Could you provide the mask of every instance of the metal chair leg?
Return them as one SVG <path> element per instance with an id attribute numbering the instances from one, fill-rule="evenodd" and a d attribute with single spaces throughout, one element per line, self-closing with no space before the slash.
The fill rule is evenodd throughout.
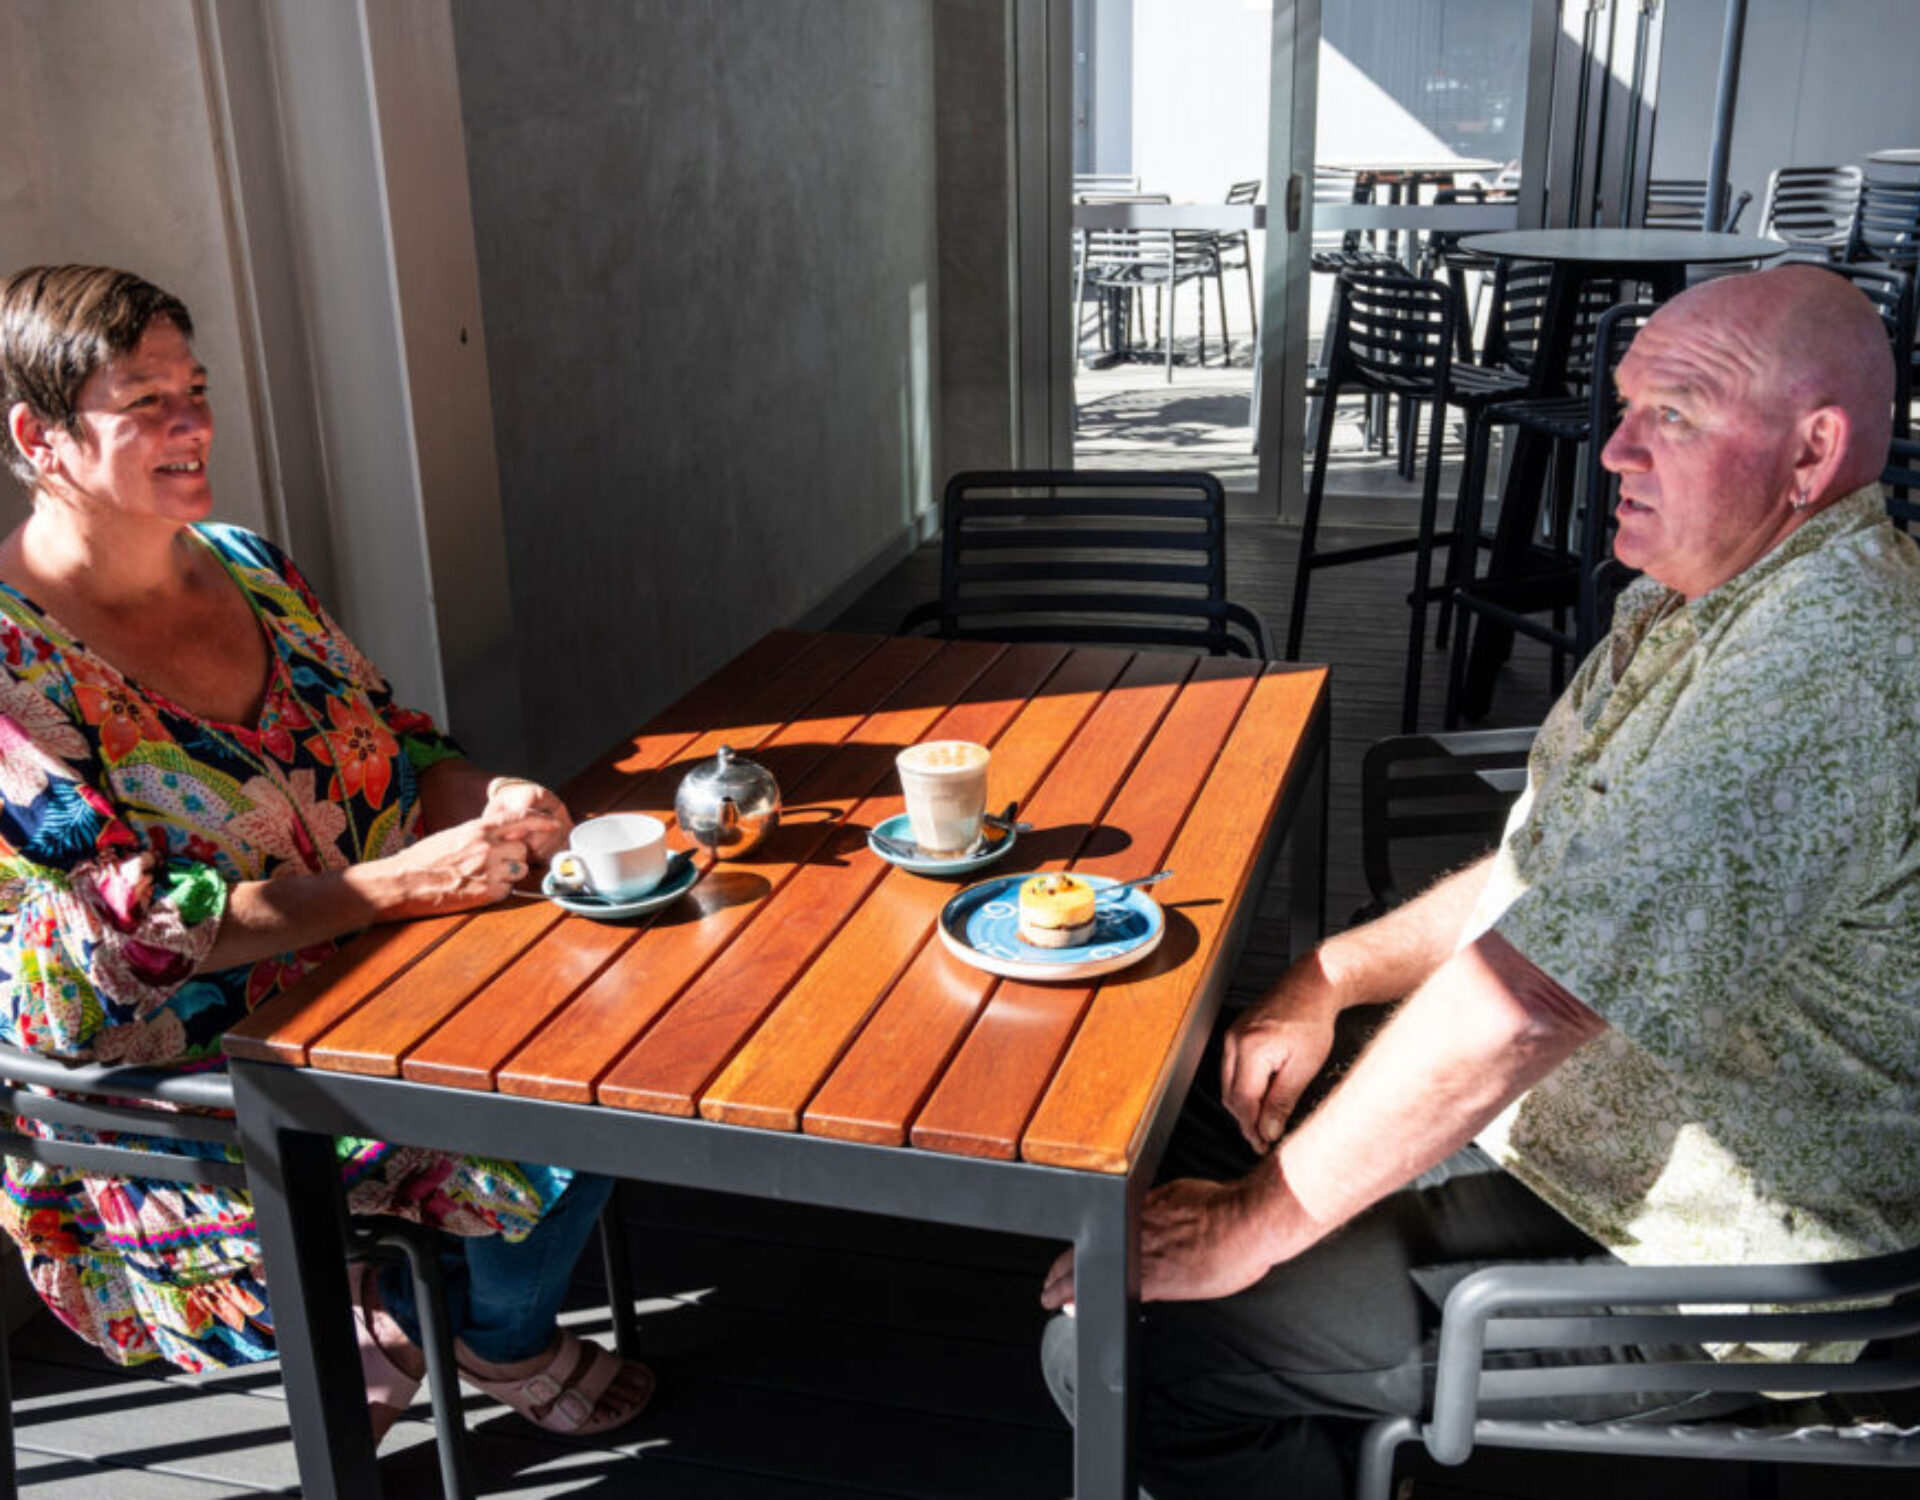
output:
<path id="1" fill-rule="evenodd" d="M 14 1426 L 11 1413 L 12 1398 L 10 1360 L 4 1292 L 4 1280 L 0 1278 L 0 1459 L 4 1459 L 4 1469 L 0 1471 L 0 1500 L 17 1500 L 16 1456 Z M 5 1254 L 14 1254 L 13 1246 L 4 1247 Z"/>
<path id="2" fill-rule="evenodd" d="M 1390 1500 L 1394 1461 L 1398 1449 L 1401 1445 L 1419 1440 L 1419 1424 L 1412 1418 L 1404 1416 L 1376 1421 L 1367 1428 L 1361 1440 L 1354 1493 L 1355 1500 Z"/>
<path id="3" fill-rule="evenodd" d="M 359 1251 L 375 1246 L 399 1250 L 405 1257 L 415 1286 L 415 1305 L 420 1319 L 443 1493 L 447 1500 L 473 1500 L 474 1492 L 466 1450 L 466 1436 L 453 1339 L 439 1257 L 439 1236 L 434 1232 L 405 1221 L 391 1220 L 354 1230 L 354 1244 Z"/>
<path id="4" fill-rule="evenodd" d="M 611 1318 L 618 1352 L 624 1358 L 635 1361 L 639 1356 L 639 1325 L 634 1309 L 634 1295 L 626 1225 L 620 1209 L 621 1198 L 620 1183 L 615 1189 L 600 1217 L 599 1232 Z"/>

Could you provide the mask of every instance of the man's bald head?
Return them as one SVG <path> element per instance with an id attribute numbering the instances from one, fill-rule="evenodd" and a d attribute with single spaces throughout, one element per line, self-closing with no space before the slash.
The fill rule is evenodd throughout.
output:
<path id="1" fill-rule="evenodd" d="M 1673 299 L 1657 316 L 1695 320 L 1719 339 L 1740 341 L 1754 378 L 1753 395 L 1766 403 L 1779 403 L 1782 421 L 1790 421 L 1825 406 L 1839 407 L 1848 415 L 1848 446 L 1825 501 L 1874 481 L 1884 468 L 1890 439 L 1895 380 L 1892 350 L 1884 322 L 1868 298 L 1844 277 L 1814 265 L 1792 265 L 1705 282 Z"/>

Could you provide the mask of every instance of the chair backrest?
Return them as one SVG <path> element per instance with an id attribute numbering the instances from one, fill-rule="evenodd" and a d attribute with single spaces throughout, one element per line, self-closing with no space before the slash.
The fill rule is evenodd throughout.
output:
<path id="1" fill-rule="evenodd" d="M 1920 181 L 1882 179 L 1864 176 L 1847 246 L 1846 259 L 1851 262 L 1878 261 L 1911 270 L 1920 255 Z"/>
<path id="2" fill-rule="evenodd" d="M 1396 393 L 1429 394 L 1445 388 L 1450 373 L 1455 307 L 1452 291 L 1443 283 L 1412 278 L 1403 272 L 1357 268 L 1341 272 L 1336 291 L 1333 338 L 1327 361 L 1329 386 L 1336 382 Z"/>
<path id="3" fill-rule="evenodd" d="M 223 1072 L 177 1073 L 143 1068 L 94 1065 L 73 1067 L 41 1054 L 0 1044 L 0 1113 L 8 1122 L 0 1132 L 0 1153 L 106 1175 L 131 1175 L 167 1181 L 244 1188 L 244 1167 L 224 1157 L 226 1148 L 239 1149 L 230 1082 Z M 90 1132 L 113 1132 L 120 1144 L 43 1139 L 14 1125 L 15 1116 Z M 210 1152 L 206 1157 L 149 1150 L 125 1141 L 128 1136 L 197 1143 Z"/>
<path id="4" fill-rule="evenodd" d="M 1647 185 L 1642 223 L 1647 228 L 1706 229 L 1706 209 L 1707 187 L 1703 179 L 1650 179 Z"/>
<path id="5" fill-rule="evenodd" d="M 1141 179 L 1135 174 L 1105 173 L 1074 173 L 1072 180 L 1072 190 L 1077 197 L 1083 194 L 1116 193 L 1129 194 L 1139 192 Z"/>
<path id="6" fill-rule="evenodd" d="M 1796 245 L 1814 247 L 1840 253 L 1847 244 L 1862 182 L 1862 173 L 1856 165 L 1779 167 L 1768 177 L 1759 233 Z"/>
<path id="7" fill-rule="evenodd" d="M 1314 170 L 1313 201 L 1314 205 L 1349 206 L 1370 202 L 1371 192 L 1354 171 L 1316 166 Z M 1353 251 L 1359 248 L 1361 235 L 1357 230 L 1316 230 L 1311 237 L 1312 248 L 1320 251 L 1335 250 Z"/>
<path id="8" fill-rule="evenodd" d="M 1511 806 L 1525 786 L 1526 761 L 1536 730 L 1524 728 L 1392 736 L 1371 744 L 1363 756 L 1361 794 L 1363 868 L 1371 899 L 1354 920 L 1368 920 L 1397 905 L 1434 876 L 1484 852 L 1497 844 Z"/>
<path id="9" fill-rule="evenodd" d="M 1500 260 L 1494 266 L 1494 309 L 1490 319 L 1482 358 L 1489 365 L 1502 365 L 1524 372 L 1531 370 L 1548 299 L 1553 267 L 1545 262 Z"/>
<path id="10" fill-rule="evenodd" d="M 930 627 L 940 637 L 1168 646 L 1261 658 L 1268 654 L 1264 628 L 1255 614 L 1226 598 L 1225 493 L 1215 476 L 1196 472 L 980 471 L 955 474 L 944 493 L 940 597 L 911 610 L 899 626 L 903 634 Z"/>
<path id="11" fill-rule="evenodd" d="M 1097 284 L 1107 280 L 1137 280 L 1149 272 L 1164 272 L 1173 258 L 1174 231 L 1162 229 L 1095 229 L 1087 231 L 1084 253 L 1087 277 Z"/>
<path id="12" fill-rule="evenodd" d="M 1260 178 L 1232 183 L 1229 187 L 1224 200 L 1228 205 L 1250 205 L 1255 203 L 1258 199 L 1262 184 Z"/>
<path id="13" fill-rule="evenodd" d="M 1888 489 L 1888 515 L 1904 528 L 1920 518 L 1920 500 L 1913 498 L 1920 489 L 1920 440 L 1896 438 L 1891 441 L 1887 464 L 1881 476 L 1881 481 Z"/>

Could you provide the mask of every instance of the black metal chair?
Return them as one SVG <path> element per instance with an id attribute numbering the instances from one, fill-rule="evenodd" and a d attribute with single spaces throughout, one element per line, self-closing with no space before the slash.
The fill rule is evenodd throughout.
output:
<path id="1" fill-rule="evenodd" d="M 1536 730 L 1530 727 L 1391 736 L 1369 745 L 1361 766 L 1362 864 L 1371 900 L 1352 916 L 1353 925 L 1378 917 L 1415 893 L 1418 885 L 1495 847 L 1513 803 L 1524 788 L 1527 759 Z"/>
<path id="2" fill-rule="evenodd" d="M 1590 368 L 1584 396 L 1518 402 L 1489 412 L 1488 421 L 1524 422 L 1554 439 L 1568 457 L 1584 446 L 1585 462 L 1578 502 L 1555 507 L 1547 541 L 1524 571 L 1502 578 L 1461 578 L 1452 591 L 1460 615 L 1453 642 L 1445 722 L 1450 729 L 1457 725 L 1467 672 L 1470 618 L 1485 618 L 1541 641 L 1554 651 L 1556 692 L 1566 663 L 1583 659 L 1607 628 L 1613 593 L 1632 574 L 1609 567 L 1606 559 L 1614 486 L 1599 457 L 1617 417 L 1611 378 L 1632 339 L 1654 310 L 1653 304 L 1635 303 L 1609 308 L 1595 324 L 1590 353 Z M 1469 496 L 1461 530 L 1478 530 L 1477 493 Z M 1565 619 L 1569 605 L 1574 610 L 1571 630 Z M 1551 610 L 1551 624 L 1534 617 Z"/>
<path id="3" fill-rule="evenodd" d="M 1435 231 L 1424 238 L 1420 271 L 1427 276 L 1443 275 L 1455 294 L 1457 312 L 1456 359 L 1465 360 L 1473 358 L 1473 335 L 1477 326 L 1481 292 L 1507 263 L 1500 258 L 1466 248 L 1461 242 L 1470 231 Z M 1450 186 L 1438 188 L 1433 199 L 1436 206 L 1512 203 L 1516 195 L 1510 190 L 1491 187 Z M 1471 299 L 1468 295 L 1467 278 L 1470 273 L 1477 278 Z"/>
<path id="4" fill-rule="evenodd" d="M 246 1186 L 231 1086 L 224 1072 L 179 1073 L 135 1066 L 71 1065 L 41 1054 L 0 1043 L 0 1155 L 61 1166 L 77 1171 L 245 1190 Z M 409 1264 L 421 1319 L 443 1494 L 465 1500 L 474 1494 L 466 1457 L 465 1428 L 451 1331 L 441 1281 L 437 1235 L 406 1220 L 353 1221 L 351 1257 L 399 1252 Z M 616 1336 L 623 1356 L 634 1357 L 639 1344 L 625 1240 L 616 1199 L 601 1218 L 600 1230 Z M 15 1456 L 4 1320 L 0 1322 L 0 1500 L 12 1500 L 16 1492 Z M 198 1143 L 218 1155 L 177 1155 L 145 1145 L 140 1138 Z M 45 1139 L 19 1127 L 21 1117 L 66 1131 L 85 1131 L 85 1138 Z"/>
<path id="5" fill-rule="evenodd" d="M 1857 165 L 1780 167 L 1768 176 L 1759 231 L 1764 236 L 1780 239 L 1799 249 L 1813 250 L 1828 260 L 1838 258 L 1846 251 L 1860 194 L 1862 174 Z"/>
<path id="6" fill-rule="evenodd" d="M 1428 1418 L 1396 1417 L 1373 1422 L 1362 1440 L 1356 1500 L 1388 1500 L 1397 1447 L 1418 1440 L 1440 1464 L 1462 1464 L 1478 1446 L 1667 1458 L 1920 1468 L 1920 1427 L 1890 1425 L 1887 1417 L 1913 1422 L 1912 1413 L 1887 1410 L 1919 1386 L 1920 1247 L 1884 1255 L 1831 1263 L 1734 1267 L 1496 1266 L 1474 1272 L 1453 1289 L 1443 1307 L 1433 1401 Z M 1638 1392 L 1684 1396 L 1708 1392 L 1751 1394 L 1753 1401 L 1730 1416 L 1670 1423 L 1628 1420 L 1596 1423 L 1483 1417 L 1482 1406 L 1513 1400 Z M 1691 1352 L 1669 1356 L 1657 1349 L 1693 1351 L 1710 1344 L 1796 1344 L 1831 1342 L 1867 1344 L 1860 1359 L 1793 1363 L 1716 1361 Z M 1512 1369 L 1517 1351 L 1542 1351 L 1549 1364 Z M 1649 1350 L 1639 1361 L 1609 1361 L 1609 1347 Z"/>
<path id="7" fill-rule="evenodd" d="M 940 596 L 909 611 L 898 628 L 902 635 L 928 629 L 945 638 L 1156 645 L 1261 659 L 1268 655 L 1266 632 L 1257 614 L 1227 599 L 1225 493 L 1215 476 L 1193 472 L 977 471 L 953 475 L 944 492 Z"/>
<path id="8" fill-rule="evenodd" d="M 1291 602 L 1286 657 L 1299 659 L 1312 574 L 1324 568 L 1411 554 L 1416 557 L 1402 712 L 1403 729 L 1410 732 L 1417 721 L 1427 602 L 1444 596 L 1445 586 L 1432 583 L 1432 555 L 1437 546 L 1447 548 L 1446 580 L 1456 575 L 1456 549 L 1478 547 L 1479 537 L 1458 523 L 1444 531 L 1436 530 L 1442 447 L 1448 406 L 1458 407 L 1466 414 L 1471 448 L 1479 415 L 1492 403 L 1525 390 L 1527 378 L 1514 372 L 1455 363 L 1452 355 L 1457 309 L 1450 287 L 1389 270 L 1359 269 L 1343 272 L 1337 284 L 1313 458 Z M 1409 413 L 1402 430 L 1413 431 L 1421 404 L 1430 408 L 1429 440 L 1418 525 L 1412 536 L 1326 550 L 1317 545 L 1332 431 L 1332 413 L 1341 395 L 1357 391 L 1399 401 Z"/>
<path id="9" fill-rule="evenodd" d="M 1397 259 L 1374 246 L 1371 236 L 1356 230 L 1316 230 L 1311 235 L 1311 269 L 1317 273 L 1336 276 L 1347 270 L 1399 266 Z M 1316 167 L 1314 171 L 1314 205 L 1349 207 L 1371 202 L 1371 190 L 1354 171 Z"/>
<path id="10" fill-rule="evenodd" d="M 1915 499 L 1915 492 L 1920 490 L 1920 441 L 1895 437 L 1890 446 L 1888 462 L 1880 481 L 1888 488 L 1887 509 L 1890 517 L 1905 530 L 1920 519 L 1920 500 Z"/>

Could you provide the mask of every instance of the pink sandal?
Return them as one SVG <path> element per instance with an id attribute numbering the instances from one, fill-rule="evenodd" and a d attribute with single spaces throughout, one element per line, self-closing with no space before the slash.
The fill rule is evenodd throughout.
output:
<path id="1" fill-rule="evenodd" d="M 396 1335 L 405 1337 L 397 1324 L 378 1306 L 377 1291 L 371 1279 L 378 1273 L 368 1262 L 356 1262 L 349 1267 L 355 1332 L 376 1445 L 411 1404 L 424 1377 L 406 1374 L 396 1363 L 376 1335 L 375 1320 L 384 1320 Z"/>
<path id="2" fill-rule="evenodd" d="M 593 1343 L 562 1329 L 547 1361 L 531 1374 L 518 1377 L 492 1378 L 481 1376 L 470 1367 L 471 1351 L 459 1345 L 462 1378 L 490 1397 L 505 1404 L 545 1432 L 566 1437 L 590 1437 L 621 1428 L 639 1417 L 649 1404 L 655 1388 L 653 1373 L 643 1365 L 632 1365 L 645 1376 L 644 1389 L 637 1399 L 617 1407 L 596 1422 L 594 1415 L 600 1400 L 629 1362 Z"/>

